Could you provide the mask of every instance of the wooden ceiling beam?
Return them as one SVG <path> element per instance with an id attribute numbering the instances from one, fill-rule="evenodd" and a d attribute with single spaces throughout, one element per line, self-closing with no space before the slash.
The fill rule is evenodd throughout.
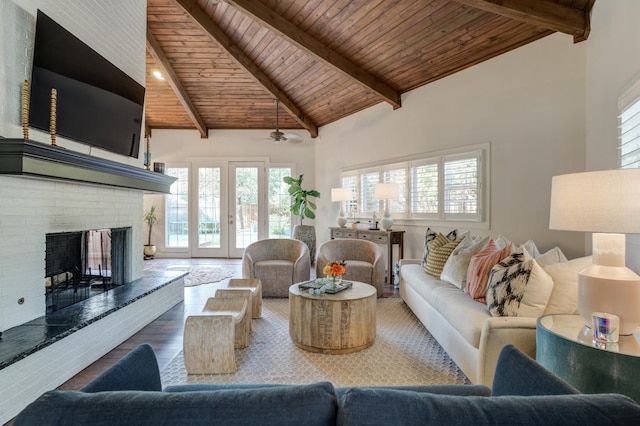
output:
<path id="1" fill-rule="evenodd" d="M 590 31 L 590 12 L 593 1 L 583 10 L 577 9 L 550 1 L 530 0 L 455 0 L 459 3 L 529 24 L 574 36 L 574 42 L 579 42 L 587 39 Z"/>
<path id="2" fill-rule="evenodd" d="M 237 65 L 246 70 L 252 78 L 276 99 L 280 101 L 280 105 L 299 123 L 309 132 L 312 138 L 318 137 L 318 126 L 302 112 L 300 108 L 283 92 L 268 77 L 224 32 L 199 6 L 195 0 L 173 0 L 174 3 L 181 7 L 188 16 L 201 28 L 210 36 L 212 40 L 226 50 Z"/>
<path id="3" fill-rule="evenodd" d="M 163 51 L 152 34 L 150 28 L 147 26 L 147 41 L 146 45 L 147 49 L 156 62 L 164 77 L 172 88 L 181 104 L 182 104 L 190 118 L 193 122 L 200 134 L 201 138 L 205 139 L 208 138 L 208 130 L 204 121 L 201 117 L 179 80 L 171 64 L 165 55 Z"/>
<path id="4" fill-rule="evenodd" d="M 400 93 L 364 70 L 353 62 L 338 53 L 279 15 L 259 1 L 251 0 L 223 0 L 227 3 L 232 5 L 250 16 L 265 26 L 279 34 L 290 42 L 338 72 L 353 80 L 390 104 L 396 109 L 401 107 L 401 97 Z"/>

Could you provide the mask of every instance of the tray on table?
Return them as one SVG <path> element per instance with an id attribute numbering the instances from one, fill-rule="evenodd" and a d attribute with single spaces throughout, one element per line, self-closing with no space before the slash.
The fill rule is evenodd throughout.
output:
<path id="1" fill-rule="evenodd" d="M 325 289 L 325 293 L 330 294 L 334 294 L 342 291 L 352 287 L 353 283 L 347 281 L 343 281 L 334 288 L 329 288 Z M 312 288 L 315 289 L 320 289 L 325 283 L 317 280 L 314 280 L 299 284 L 298 287 L 301 290 L 307 290 Z"/>

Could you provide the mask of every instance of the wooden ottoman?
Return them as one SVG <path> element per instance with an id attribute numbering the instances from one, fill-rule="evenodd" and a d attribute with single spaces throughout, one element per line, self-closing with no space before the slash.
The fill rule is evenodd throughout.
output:
<path id="1" fill-rule="evenodd" d="M 252 318 L 261 318 L 262 306 L 262 287 L 261 280 L 256 278 L 245 278 L 241 279 L 230 279 L 227 285 L 228 288 L 247 288 L 251 290 L 253 294 L 252 307 Z"/>
<path id="2" fill-rule="evenodd" d="M 250 319 L 247 313 L 248 301 L 244 298 L 209 298 L 201 314 L 188 317 L 185 323 L 183 346 L 183 351 L 185 366 L 188 374 L 231 373 L 237 371 L 234 351 L 236 334 L 248 334 L 248 323 Z"/>

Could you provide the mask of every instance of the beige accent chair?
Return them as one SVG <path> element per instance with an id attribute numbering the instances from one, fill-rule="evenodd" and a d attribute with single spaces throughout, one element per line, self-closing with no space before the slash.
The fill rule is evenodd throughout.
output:
<path id="1" fill-rule="evenodd" d="M 295 283 L 310 280 L 310 257 L 309 250 L 306 244 L 298 240 L 292 239 L 263 239 L 250 244 L 245 248 L 242 261 L 242 278 L 256 278 L 262 280 L 262 297 L 271 297 L 288 298 L 288 288 Z"/>
<path id="2" fill-rule="evenodd" d="M 377 244 L 366 240 L 352 239 L 334 239 L 322 243 L 318 248 L 316 263 L 316 271 L 317 277 L 323 277 L 323 269 L 327 263 L 337 260 L 345 260 L 347 273 L 343 277 L 343 279 L 362 282 L 370 284 L 376 288 L 378 297 L 382 297 L 385 277 L 385 266 L 383 254 L 381 247 Z"/>

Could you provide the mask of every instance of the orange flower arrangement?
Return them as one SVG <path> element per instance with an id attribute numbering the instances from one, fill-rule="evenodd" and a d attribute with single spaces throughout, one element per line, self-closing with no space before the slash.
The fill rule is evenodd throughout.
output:
<path id="1" fill-rule="evenodd" d="M 346 264 L 344 260 L 340 260 L 338 261 L 333 261 L 328 263 L 323 269 L 323 273 L 325 276 L 336 277 L 344 275 L 346 272 Z"/>

